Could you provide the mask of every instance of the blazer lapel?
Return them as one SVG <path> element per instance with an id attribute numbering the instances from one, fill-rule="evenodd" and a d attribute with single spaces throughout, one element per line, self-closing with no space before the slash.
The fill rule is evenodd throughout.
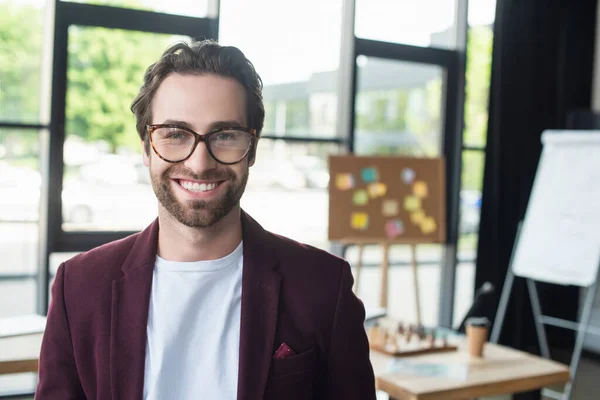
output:
<path id="1" fill-rule="evenodd" d="M 123 277 L 113 281 L 112 290 L 110 354 L 110 370 L 112 399 L 142 399 L 143 392 L 147 335 L 147 324 L 149 304 L 158 237 L 158 222 L 157 220 L 146 229 L 140 233 L 130 252 L 122 266 Z"/>
<path id="2" fill-rule="evenodd" d="M 242 211 L 243 247 L 243 266 L 241 312 L 240 344 L 238 384 L 237 400 L 258 400 L 263 399 L 271 362 L 277 318 L 281 275 L 273 269 L 277 266 L 277 260 L 272 251 L 269 251 L 267 240 L 263 240 L 265 232 L 259 224 Z"/>

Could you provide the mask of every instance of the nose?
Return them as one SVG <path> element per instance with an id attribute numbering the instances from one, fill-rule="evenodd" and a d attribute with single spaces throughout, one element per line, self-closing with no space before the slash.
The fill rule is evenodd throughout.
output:
<path id="1" fill-rule="evenodd" d="M 205 143 L 203 142 L 199 142 L 191 156 L 186 160 L 185 159 L 184 165 L 196 173 L 199 174 L 207 170 L 216 168 L 218 163 L 210 154 Z"/>

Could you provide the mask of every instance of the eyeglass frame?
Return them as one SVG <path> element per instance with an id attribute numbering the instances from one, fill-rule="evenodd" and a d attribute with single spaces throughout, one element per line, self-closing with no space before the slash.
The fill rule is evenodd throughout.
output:
<path id="1" fill-rule="evenodd" d="M 202 135 L 187 127 L 175 124 L 147 124 L 146 127 L 148 133 L 151 146 L 157 156 L 164 161 L 171 163 L 176 163 L 183 162 L 190 158 L 199 143 L 203 142 L 212 158 L 218 162 L 225 165 L 233 165 L 238 163 L 248 156 L 256 141 L 256 129 L 237 126 L 225 127 L 216 128 Z M 152 136 L 153 132 L 161 128 L 175 128 L 180 129 L 192 134 L 195 140 L 190 152 L 186 157 L 178 161 L 174 161 L 167 159 L 160 154 L 156 148 Z M 216 158 L 208 144 L 208 140 L 215 134 L 222 132 L 228 130 L 235 130 L 245 132 L 250 134 L 250 145 L 242 157 L 237 162 L 223 162 Z"/>

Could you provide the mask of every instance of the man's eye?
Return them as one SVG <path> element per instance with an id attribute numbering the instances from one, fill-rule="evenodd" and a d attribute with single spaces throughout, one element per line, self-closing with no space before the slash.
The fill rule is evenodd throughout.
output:
<path id="1" fill-rule="evenodd" d="M 172 131 L 171 133 L 170 131 L 166 137 L 166 138 L 176 140 L 182 140 L 186 138 L 187 137 L 187 133 L 182 131 Z"/>
<path id="2" fill-rule="evenodd" d="M 222 141 L 230 141 L 236 139 L 236 137 L 235 133 L 229 132 L 222 132 L 217 135 L 217 140 Z"/>

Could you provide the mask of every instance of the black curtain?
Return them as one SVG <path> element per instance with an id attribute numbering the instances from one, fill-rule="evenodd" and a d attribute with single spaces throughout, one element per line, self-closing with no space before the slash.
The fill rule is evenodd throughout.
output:
<path id="1" fill-rule="evenodd" d="M 590 108 L 596 16 L 596 0 L 497 0 L 490 95 L 487 149 L 484 178 L 481 221 L 476 270 L 476 288 L 488 280 L 496 286 L 496 298 L 484 313 L 493 320 L 512 251 L 518 223 L 524 216 L 542 147 L 540 139 L 543 130 L 565 128 L 569 110 Z M 528 294 L 523 280 L 516 279 L 504 324 L 500 342 L 516 348 L 534 352 L 538 351 Z M 550 285 L 538 285 L 544 314 L 575 320 L 578 308 L 579 288 Z M 571 332 L 560 329 L 547 329 L 551 347 L 572 346 L 574 337 Z M 539 393 L 528 393 L 521 398 L 539 398 Z"/>

